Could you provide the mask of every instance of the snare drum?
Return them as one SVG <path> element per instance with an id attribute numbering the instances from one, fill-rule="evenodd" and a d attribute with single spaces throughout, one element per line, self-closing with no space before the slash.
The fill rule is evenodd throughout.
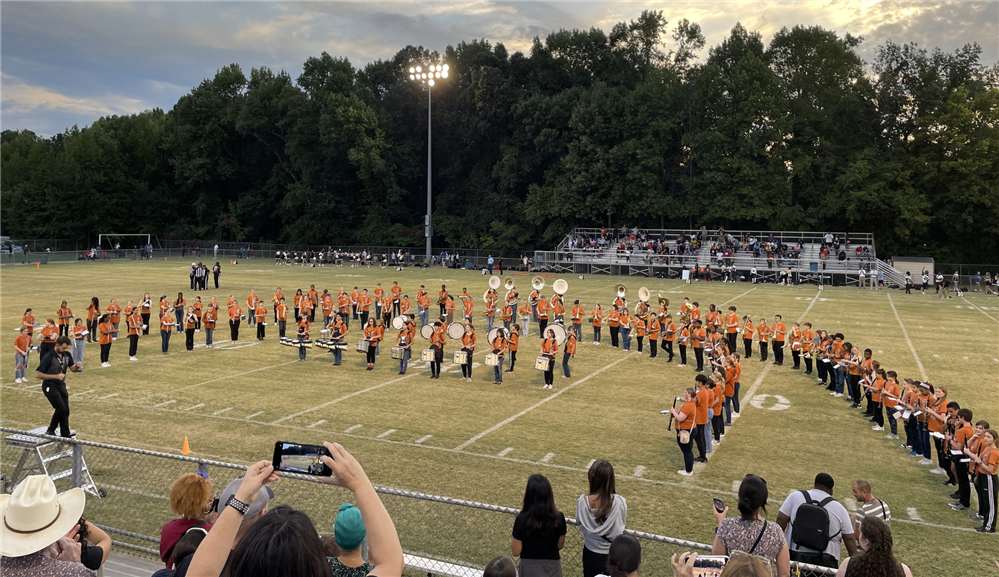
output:
<path id="1" fill-rule="evenodd" d="M 551 360 L 548 356 L 537 356 L 535 364 L 535 369 L 542 371 L 548 371 L 550 366 Z"/>
<path id="2" fill-rule="evenodd" d="M 391 347 L 391 358 L 393 359 L 400 360 L 404 358 L 406 349 L 403 347 Z"/>
<path id="3" fill-rule="evenodd" d="M 461 365 L 467 364 L 468 360 L 468 352 L 463 350 L 453 352 L 453 363 Z"/>
<path id="4" fill-rule="evenodd" d="M 362 353 L 367 353 L 370 345 L 370 341 L 363 340 L 361 341 L 357 341 L 356 348 L 357 352 Z"/>
<path id="5" fill-rule="evenodd" d="M 484 365 L 489 366 L 500 366 L 500 357 L 498 354 L 490 353 L 485 355 Z"/>
<path id="6" fill-rule="evenodd" d="M 435 355 L 433 349 L 423 349 L 421 352 L 421 361 L 427 362 L 431 362 L 435 361 Z"/>

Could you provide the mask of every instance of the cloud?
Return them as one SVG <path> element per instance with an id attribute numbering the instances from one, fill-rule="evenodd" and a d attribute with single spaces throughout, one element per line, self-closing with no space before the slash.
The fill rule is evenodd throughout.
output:
<path id="1" fill-rule="evenodd" d="M 107 94 L 100 97 L 74 97 L 39 86 L 29 85 L 19 78 L 3 73 L 2 110 L 4 115 L 22 116 L 43 111 L 49 111 L 94 116 L 100 116 L 116 114 L 132 114 L 150 108 L 150 105 L 139 99 L 117 94 Z"/>

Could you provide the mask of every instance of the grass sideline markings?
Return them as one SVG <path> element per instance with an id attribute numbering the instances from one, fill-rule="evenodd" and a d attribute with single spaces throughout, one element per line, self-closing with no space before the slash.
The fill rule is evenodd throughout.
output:
<path id="1" fill-rule="evenodd" d="M 643 476 L 644 472 L 646 469 L 646 467 L 642 465 L 638 465 L 635 470 L 633 474 L 633 476 L 639 478 Z"/>
<path id="2" fill-rule="evenodd" d="M 395 432 L 396 432 L 396 429 L 389 429 L 377 435 L 377 438 L 381 439 L 386 437 L 390 435 Z"/>
<path id="3" fill-rule="evenodd" d="M 319 425 L 326 423 L 326 420 L 321 420 L 323 419 L 320 420 L 315 422 L 308 426 L 307 428 L 313 428 Z"/>
<path id="4" fill-rule="evenodd" d="M 918 514 L 916 507 L 908 507 L 906 510 L 910 520 L 917 521 L 923 521 Z"/>
<path id="5" fill-rule="evenodd" d="M 94 390 L 96 389 L 91 389 L 89 390 L 72 394 L 71 397 L 76 397 L 88 394 L 96 391 Z"/>
<path id="6" fill-rule="evenodd" d="M 255 413 L 254 413 L 246 417 L 246 419 L 251 419 L 254 417 L 261 415 L 265 413 L 265 411 L 260 411 Z"/>
<path id="7" fill-rule="evenodd" d="M 106 399 L 118 396 L 118 393 L 111 393 L 111 394 L 100 397 L 98 398 L 102 399 Z"/>
<path id="8" fill-rule="evenodd" d="M 178 402 L 175 400 L 170 400 L 165 402 L 152 406 L 154 407 L 152 408 L 160 408 L 170 404 Z"/>
<path id="9" fill-rule="evenodd" d="M 542 463 L 548 463 L 555 455 L 555 453 L 548 452 L 541 460 Z"/>
<path id="10" fill-rule="evenodd" d="M 774 365 L 767 362 L 751 386 L 743 397 L 743 400 L 753 399 L 757 391 Z M 801 323 L 808 314 L 815 303 L 819 301 L 818 295 L 815 297 L 811 298 L 808 305 L 796 322 Z M 692 483 L 696 479 L 698 472 L 705 467 L 696 467 L 696 463 L 692 471 L 692 475 L 685 478 L 684 482 L 688 484 Z M 709 462 L 721 446 L 721 444 L 713 448 L 711 452 L 706 453 L 705 457 Z M 740 408 L 744 410 L 752 405 L 748 403 Z M 707 463 L 704 464 L 706 468 Z"/>
<path id="11" fill-rule="evenodd" d="M 248 371 L 243 372 L 214 379 L 176 389 L 170 392 L 176 393 L 208 384 L 261 371 L 275 368 L 296 362 L 298 362 L 297 359 L 294 361 L 290 361 L 266 367 L 262 367 Z"/>
<path id="12" fill-rule="evenodd" d="M 896 319 L 900 327 L 905 340 L 914 358 L 916 364 L 920 371 L 923 382 L 928 380 L 928 376 L 924 367 L 914 347 L 906 329 L 897 311 L 890 294 L 886 294 L 887 298 Z"/>
<path id="13" fill-rule="evenodd" d="M 420 444 L 428 440 L 434 436 L 429 434 L 428 434 L 415 441 L 416 444 Z"/>
<path id="14" fill-rule="evenodd" d="M 360 424 L 356 424 L 344 430 L 345 433 L 350 433 L 358 429 L 363 427 L 364 426 Z"/>
<path id="15" fill-rule="evenodd" d="M 214 415 L 219 415 L 224 413 L 233 409 L 235 407 L 228 407 L 212 413 Z"/>
<path id="16" fill-rule="evenodd" d="M 188 411 L 200 408 L 205 406 L 205 404 L 203 403 L 199 403 L 181 410 L 186 411 Z"/>
<path id="17" fill-rule="evenodd" d="M 497 452 L 497 456 L 502 457 L 504 457 L 508 454 L 514 450 L 514 448 L 512 447 L 507 447 L 498 453 Z"/>
<path id="18" fill-rule="evenodd" d="M 556 399 L 564 393 L 585 382 L 595 376 L 629 358 L 629 354 L 619 359 L 590 374 L 547 397 L 514 415 L 479 433 L 456 447 L 455 450 L 460 451 L 489 434 L 497 430 L 552 400 Z"/>
<path id="19" fill-rule="evenodd" d="M 414 373 L 405 376 L 390 380 L 383 383 L 344 395 L 338 398 L 316 406 L 304 410 L 285 417 L 279 418 L 270 424 L 277 424 L 326 407 L 343 401 L 367 392 L 379 389 L 385 386 L 399 382 L 421 373 Z"/>

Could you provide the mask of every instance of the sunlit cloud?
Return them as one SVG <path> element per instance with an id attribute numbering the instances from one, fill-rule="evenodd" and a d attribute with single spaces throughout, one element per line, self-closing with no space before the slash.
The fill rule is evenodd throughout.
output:
<path id="1" fill-rule="evenodd" d="M 117 94 L 106 94 L 99 97 L 75 97 L 60 93 L 43 87 L 30 85 L 20 79 L 4 73 L 2 77 L 2 109 L 4 114 L 21 115 L 42 111 L 66 112 L 84 115 L 99 116 L 115 114 L 130 114 L 151 108 L 149 104 L 139 99 Z"/>

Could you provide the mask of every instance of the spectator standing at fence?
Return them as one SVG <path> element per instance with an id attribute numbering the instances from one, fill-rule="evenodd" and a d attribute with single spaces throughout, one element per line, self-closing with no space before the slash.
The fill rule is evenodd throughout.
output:
<path id="1" fill-rule="evenodd" d="M 171 510 L 180 517 L 165 524 L 162 529 L 159 549 L 160 557 L 168 569 L 174 567 L 173 551 L 178 541 L 190 527 L 202 527 L 208 531 L 213 526 L 209 523 L 215 515 L 211 512 L 213 501 L 213 485 L 204 473 L 198 471 L 185 474 L 173 482 L 170 487 L 169 501 Z"/>
<path id="2" fill-rule="evenodd" d="M 80 563 L 80 546 L 65 535 L 76 533 L 77 525 L 85 507 L 85 494 L 82 488 L 73 488 L 59 495 L 51 478 L 45 475 L 35 475 L 28 477 L 18 484 L 11 495 L 4 495 L 0 502 L 2 535 L 0 539 L 0 573 L 7 577 L 93 577 L 93 573 Z M 74 561 L 60 560 L 68 556 Z"/>
<path id="3" fill-rule="evenodd" d="M 564 545 L 567 528 L 564 514 L 556 508 L 552 488 L 547 478 L 539 474 L 535 474 L 528 478 L 522 509 L 515 520 L 512 533 L 511 553 L 521 559 L 519 570 L 520 577 L 561 577 L 562 571 L 560 552 Z"/>
<path id="4" fill-rule="evenodd" d="M 749 474 L 743 479 L 738 492 L 738 502 L 739 518 L 727 518 L 728 506 L 722 511 L 712 510 L 719 523 L 712 549 L 712 555 L 731 555 L 733 551 L 740 551 L 768 559 L 770 563 L 776 567 L 778 577 L 790 577 L 790 553 L 783 533 L 778 524 L 765 520 L 768 489 L 765 479 Z"/>
<path id="5" fill-rule="evenodd" d="M 627 504 L 625 498 L 615 493 L 615 479 L 613 467 L 608 461 L 600 459 L 594 462 L 588 470 L 589 493 L 578 498 L 577 503 L 576 518 L 584 537 L 583 566 L 583 577 L 593 577 L 603 572 L 607 565 L 610 546 L 615 537 L 621 535 L 624 529 L 627 515 Z"/>
<path id="6" fill-rule="evenodd" d="M 865 517 L 860 526 L 859 537 L 859 543 L 863 552 L 855 557 L 844 559 L 836 574 L 837 577 L 858 577 L 874 575 L 884 575 L 896 577 L 913 577 L 910 569 L 895 558 L 893 552 L 893 542 L 890 529 L 888 524 L 875 517 Z"/>
<path id="7" fill-rule="evenodd" d="M 793 492 L 783 503 L 778 514 L 777 522 L 785 532 L 792 560 L 833 568 L 839 565 L 841 545 L 845 545 L 850 556 L 856 554 L 856 543 L 853 527 L 846 509 L 832 497 L 831 493 L 834 485 L 833 477 L 825 473 L 819 473 L 815 479 L 813 488 L 807 491 L 801 490 Z M 793 534 L 796 527 L 800 529 L 798 538 Z"/>
<path id="8" fill-rule="evenodd" d="M 328 557 L 328 562 L 334 577 L 364 577 L 370 570 L 370 564 L 363 559 L 361 552 L 361 545 L 366 535 L 366 531 L 361 512 L 349 503 L 344 503 L 340 508 L 336 517 L 334 529 L 334 536 L 336 544 L 342 550 L 337 557 Z"/>
<path id="9" fill-rule="evenodd" d="M 498 556 L 491 560 L 486 566 L 482 575 L 484 577 L 518 577 L 517 567 L 509 557 L 503 556 Z"/>

